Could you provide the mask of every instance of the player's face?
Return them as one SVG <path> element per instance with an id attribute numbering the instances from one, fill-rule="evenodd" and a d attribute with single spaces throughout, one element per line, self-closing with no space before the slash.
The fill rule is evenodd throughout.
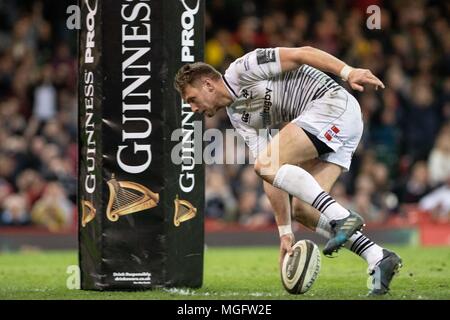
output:
<path id="1" fill-rule="evenodd" d="M 217 94 L 214 88 L 211 83 L 204 82 L 200 82 L 194 85 L 189 85 L 185 88 L 184 93 L 184 100 L 189 103 L 193 112 L 204 114 L 209 117 L 211 117 L 215 115 L 217 111 L 218 107 L 216 102 L 217 100 L 216 96 Z"/>

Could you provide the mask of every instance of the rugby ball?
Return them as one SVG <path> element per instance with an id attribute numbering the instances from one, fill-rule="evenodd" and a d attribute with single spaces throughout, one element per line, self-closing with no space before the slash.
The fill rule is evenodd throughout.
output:
<path id="1" fill-rule="evenodd" d="M 290 257 L 287 253 L 283 259 L 281 273 L 281 279 L 284 287 L 290 294 L 303 294 L 309 290 L 318 276 L 321 266 L 321 257 L 319 249 L 315 243 L 309 240 L 300 240 L 292 247 L 294 252 Z"/>

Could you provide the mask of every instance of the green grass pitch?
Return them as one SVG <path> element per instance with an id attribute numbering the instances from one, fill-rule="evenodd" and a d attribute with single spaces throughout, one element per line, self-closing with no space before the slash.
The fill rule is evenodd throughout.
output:
<path id="1" fill-rule="evenodd" d="M 277 264 L 278 248 L 274 247 L 208 248 L 205 252 L 204 286 L 199 289 L 186 289 L 154 290 L 135 292 L 97 292 L 66 289 L 67 266 L 77 264 L 77 253 L 73 251 L 0 254 L 0 299 L 158 299 L 229 299 L 233 300 L 244 299 L 283 299 L 374 299 L 366 297 L 367 290 L 366 283 L 366 262 L 346 250 L 340 250 L 339 257 L 332 259 L 322 257 L 322 268 L 318 278 L 311 289 L 305 295 L 290 295 L 282 288 Z M 450 299 L 450 251 L 448 247 L 434 248 L 408 247 L 391 247 L 403 257 L 404 266 L 393 282 L 390 294 L 376 299 Z"/>

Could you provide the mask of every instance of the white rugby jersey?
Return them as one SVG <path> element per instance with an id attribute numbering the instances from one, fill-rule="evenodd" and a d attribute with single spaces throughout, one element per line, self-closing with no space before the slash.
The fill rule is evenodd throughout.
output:
<path id="1" fill-rule="evenodd" d="M 227 112 L 232 124 L 244 139 L 255 157 L 257 152 L 264 149 L 270 137 L 267 129 L 273 125 L 294 120 L 301 114 L 309 102 L 321 98 L 329 91 L 335 91 L 343 88 L 326 74 L 308 65 L 303 65 L 297 69 L 282 73 L 278 47 L 268 49 L 256 49 L 233 62 L 226 71 L 223 77 L 224 81 L 234 100 L 232 104 L 227 107 Z"/>

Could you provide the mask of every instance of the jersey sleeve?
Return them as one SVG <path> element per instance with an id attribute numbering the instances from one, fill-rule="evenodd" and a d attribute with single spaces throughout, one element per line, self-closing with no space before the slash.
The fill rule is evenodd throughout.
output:
<path id="1" fill-rule="evenodd" d="M 254 128 L 249 126 L 242 122 L 237 120 L 230 116 L 231 123 L 236 130 L 243 139 L 250 150 L 254 158 L 257 158 L 260 152 L 264 151 L 268 144 L 271 138 L 268 129 L 263 129 L 257 130 Z"/>
<path id="2" fill-rule="evenodd" d="M 233 76 L 242 82 L 249 82 L 267 79 L 274 77 L 282 72 L 279 52 L 279 48 L 269 48 L 265 49 L 257 49 L 236 60 L 231 66 Z"/>

